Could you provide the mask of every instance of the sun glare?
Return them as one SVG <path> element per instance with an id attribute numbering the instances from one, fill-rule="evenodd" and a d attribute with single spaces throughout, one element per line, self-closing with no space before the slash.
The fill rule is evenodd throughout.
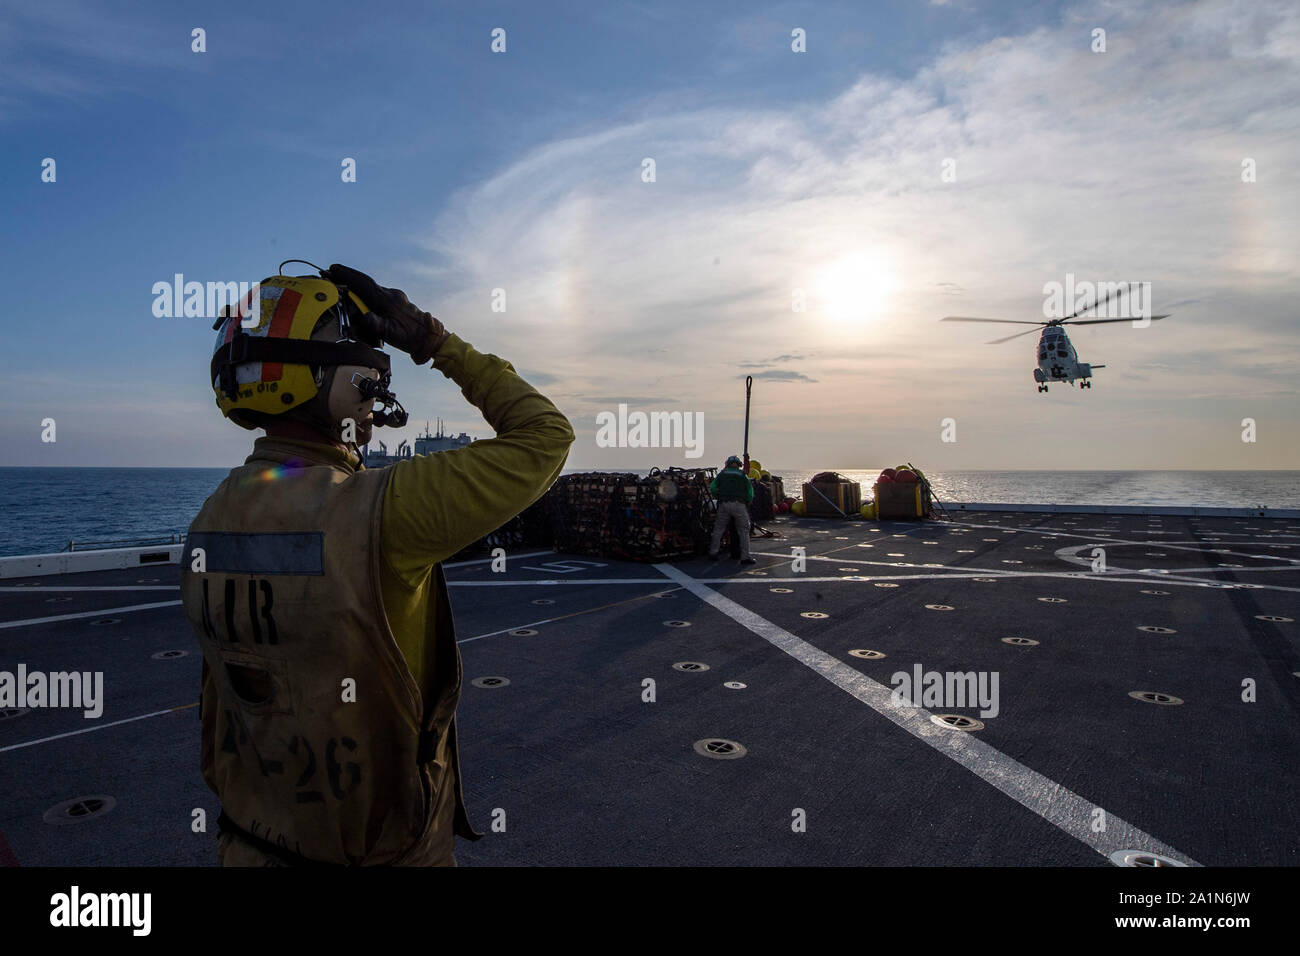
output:
<path id="1" fill-rule="evenodd" d="M 821 312 L 840 321 L 878 318 L 884 311 L 890 298 L 900 285 L 895 267 L 886 258 L 878 254 L 856 253 L 836 260 L 826 267 L 821 276 L 818 286 Z"/>

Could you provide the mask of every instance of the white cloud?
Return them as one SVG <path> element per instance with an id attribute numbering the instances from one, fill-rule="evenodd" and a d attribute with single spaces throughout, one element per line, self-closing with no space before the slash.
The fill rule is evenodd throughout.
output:
<path id="1" fill-rule="evenodd" d="M 1300 11 L 1288 3 L 1239 4 L 1219 1 L 1187 5 L 1104 3 L 1072 7 L 1057 26 L 946 51 L 906 81 L 868 74 L 829 101 L 769 109 L 663 109 L 637 122 L 542 145 L 453 201 L 431 231 L 429 280 L 443 314 L 471 340 L 550 371 L 578 394 L 678 394 L 684 408 L 731 406 L 738 364 L 796 348 L 816 351 L 798 370 L 817 384 L 785 383 L 768 421 L 788 427 L 792 460 L 843 445 L 843 427 L 861 428 L 867 407 L 874 427 L 912 441 L 912 421 L 929 425 L 955 408 L 989 421 L 985 439 L 935 450 L 950 467 L 1058 466 L 1024 441 L 1033 337 L 991 348 L 979 327 L 936 325 L 949 312 L 1027 318 L 1041 315 L 1042 285 L 1073 271 L 1080 279 L 1153 281 L 1155 304 L 1192 299 L 1171 319 L 1140 331 L 1121 325 L 1076 334 L 1084 359 L 1107 363 L 1091 393 L 1039 398 L 1033 417 L 1055 408 L 1082 429 L 1074 455 L 1138 466 L 1174 460 L 1208 465 L 1194 427 L 1153 435 L 1131 423 L 1155 421 L 1194 397 L 1294 395 L 1299 195 L 1292 167 L 1300 117 Z M 831 304 L 818 298 L 820 277 L 846 255 L 890 269 L 898 289 L 854 321 L 826 321 Z M 1185 374 L 1180 357 L 1213 352 L 1226 340 L 1269 359 L 1239 373 L 1237 359 Z M 490 291 L 507 289 L 508 313 L 488 311 Z M 1092 27 L 1107 29 L 1108 53 L 1090 52 Z M 1248 156 L 1258 164 L 1258 183 L 1240 182 L 1241 161 Z M 807 314 L 790 311 L 796 286 L 811 294 Z M 657 182 L 640 181 L 642 158 L 656 159 Z M 944 158 L 956 160 L 957 182 L 939 179 Z M 1274 464 L 1298 464 L 1293 450 L 1276 449 Z"/>
<path id="2" fill-rule="evenodd" d="M 202 16 L 196 24 L 151 16 L 149 11 L 133 10 L 121 5 L 106 6 L 74 0 L 45 0 L 30 4 L 0 4 L 0 91 L 0 122 L 26 114 L 45 115 L 59 101 L 86 103 L 104 100 L 111 94 L 127 90 L 137 94 L 151 94 L 165 71 L 213 71 L 260 54 L 268 57 L 274 54 L 274 44 L 256 30 L 241 32 L 237 43 L 219 46 L 220 52 L 202 56 L 192 53 L 190 29 L 214 21 Z"/>

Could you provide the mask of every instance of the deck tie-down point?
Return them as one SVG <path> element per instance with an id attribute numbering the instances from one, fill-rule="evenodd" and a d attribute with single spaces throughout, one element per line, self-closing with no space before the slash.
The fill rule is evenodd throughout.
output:
<path id="1" fill-rule="evenodd" d="M 75 798 L 58 804 L 46 811 L 43 815 L 44 822 L 54 825 L 66 825 L 82 823 L 111 811 L 116 806 L 116 799 L 103 793 Z"/>
<path id="2" fill-rule="evenodd" d="M 1169 706 L 1173 706 L 1180 705 L 1184 703 L 1182 699 L 1175 696 L 1158 692 L 1144 691 L 1129 692 L 1130 697 L 1141 701 L 1146 702 Z"/>
<path id="3" fill-rule="evenodd" d="M 694 747 L 695 751 L 701 755 L 715 759 L 737 759 L 743 757 L 747 754 L 747 748 L 738 742 L 719 738 L 706 738 L 695 742 Z"/>

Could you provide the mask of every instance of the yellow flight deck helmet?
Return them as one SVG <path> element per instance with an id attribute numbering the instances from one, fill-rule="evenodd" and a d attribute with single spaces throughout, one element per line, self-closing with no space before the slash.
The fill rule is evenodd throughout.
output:
<path id="1" fill-rule="evenodd" d="M 408 417 L 388 388 L 391 379 L 389 356 L 378 349 L 383 343 L 374 334 L 366 318 L 371 311 L 357 295 L 327 279 L 276 275 L 260 282 L 258 303 L 240 302 L 242 317 L 229 309 L 214 324 L 217 336 L 210 365 L 211 384 L 223 415 L 248 430 L 262 427 L 267 421 L 313 400 L 332 386 L 326 370 L 338 366 L 361 366 L 378 371 L 379 379 L 357 379 L 353 381 L 364 397 L 379 400 L 385 408 L 374 415 L 374 424 L 401 427 Z"/>

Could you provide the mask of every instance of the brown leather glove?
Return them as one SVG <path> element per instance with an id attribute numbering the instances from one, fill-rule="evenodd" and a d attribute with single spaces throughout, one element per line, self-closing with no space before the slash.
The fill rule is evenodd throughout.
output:
<path id="1" fill-rule="evenodd" d="M 339 264 L 333 264 L 322 274 L 328 279 L 351 290 L 371 309 L 370 320 L 372 331 L 385 342 L 411 355 L 417 365 L 422 365 L 435 355 L 450 334 L 439 320 L 414 306 L 402 290 L 382 287 L 366 274 Z"/>

